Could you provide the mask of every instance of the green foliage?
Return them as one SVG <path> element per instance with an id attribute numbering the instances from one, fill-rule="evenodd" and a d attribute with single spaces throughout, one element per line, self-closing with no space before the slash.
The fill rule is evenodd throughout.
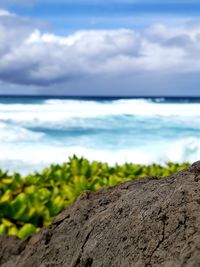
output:
<path id="1" fill-rule="evenodd" d="M 173 163 L 167 163 L 164 167 L 158 164 L 144 165 L 139 165 L 128 163 L 121 166 L 117 164 L 111 168 L 107 163 L 102 163 L 94 161 L 90 163 L 89 161 L 83 158 L 78 158 L 74 155 L 68 162 L 61 165 L 52 165 L 48 168 L 44 169 L 41 173 L 36 172 L 32 175 L 22 178 L 19 173 L 14 173 L 12 176 L 5 172 L 0 171 L 0 234 L 16 235 L 20 238 L 25 238 L 37 232 L 41 227 L 49 225 L 57 214 L 67 207 L 85 190 L 95 191 L 103 187 L 114 186 L 122 182 L 146 176 L 156 176 L 163 177 L 177 172 L 189 166 L 188 163 L 179 164 Z"/>

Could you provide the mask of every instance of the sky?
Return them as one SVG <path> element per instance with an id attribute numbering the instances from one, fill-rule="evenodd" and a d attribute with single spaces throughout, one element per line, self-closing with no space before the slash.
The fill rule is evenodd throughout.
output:
<path id="1" fill-rule="evenodd" d="M 200 0 L 194 0 L 82 0 L 0 0 L 0 94 L 47 95 L 79 95 L 94 96 L 98 95 L 121 96 L 200 96 Z"/>

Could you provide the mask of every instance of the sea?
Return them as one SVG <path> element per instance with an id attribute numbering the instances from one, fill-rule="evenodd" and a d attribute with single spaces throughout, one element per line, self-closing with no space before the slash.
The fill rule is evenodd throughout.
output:
<path id="1" fill-rule="evenodd" d="M 83 97 L 17 96 L 0 96 L 0 169 L 11 173 L 18 172 L 24 175 L 38 171 L 52 164 L 59 164 L 68 161 L 69 157 L 75 155 L 92 160 L 107 162 L 111 165 L 129 162 L 141 164 L 175 162 L 193 162 L 200 159 L 200 98 L 184 98 L 142 97 L 136 98 L 114 97 Z"/>

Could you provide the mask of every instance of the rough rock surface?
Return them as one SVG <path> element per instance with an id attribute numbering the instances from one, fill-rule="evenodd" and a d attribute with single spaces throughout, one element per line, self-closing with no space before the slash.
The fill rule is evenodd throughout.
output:
<path id="1" fill-rule="evenodd" d="M 85 192 L 76 200 L 74 204 L 59 215 L 52 225 L 31 238 L 22 241 L 12 237 L 0 236 L 0 265 L 4 267 L 13 267 L 18 266 L 23 267 L 52 267 L 57 266 L 76 267 L 119 267 L 148 267 L 152 266 L 167 267 L 178 267 L 182 266 L 195 267 L 200 266 L 200 161 L 185 170 L 174 175 L 161 180 L 154 177 L 150 177 L 121 184 L 113 188 L 101 190 L 95 193 Z"/>

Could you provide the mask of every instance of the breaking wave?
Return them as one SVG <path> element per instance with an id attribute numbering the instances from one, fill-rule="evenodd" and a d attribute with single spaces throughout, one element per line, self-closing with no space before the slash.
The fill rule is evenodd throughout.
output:
<path id="1" fill-rule="evenodd" d="M 111 164 L 128 162 L 143 163 L 174 161 L 179 162 L 187 161 L 192 162 L 200 159 L 200 103 L 180 102 L 170 102 L 163 99 L 140 99 L 96 100 L 48 99 L 44 99 L 40 102 L 30 98 L 29 101 L 13 101 L 6 103 L 5 99 L 0 102 L 0 168 L 25 173 L 40 169 L 52 163 L 60 163 L 65 161 L 74 154 L 86 157 L 91 160 L 107 161 Z"/>

